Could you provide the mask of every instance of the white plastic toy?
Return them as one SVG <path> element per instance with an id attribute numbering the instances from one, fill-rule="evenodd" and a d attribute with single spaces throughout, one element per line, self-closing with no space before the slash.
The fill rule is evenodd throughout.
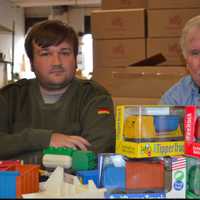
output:
<path id="1" fill-rule="evenodd" d="M 104 188 L 97 188 L 93 181 L 89 179 L 88 185 L 84 185 L 79 181 L 78 177 L 74 176 L 73 181 L 73 183 L 68 183 L 64 181 L 64 168 L 62 167 L 57 167 L 46 182 L 44 186 L 44 191 L 36 193 L 25 194 L 21 196 L 24 198 L 104 198 L 104 192 L 107 190 Z"/>
<path id="2" fill-rule="evenodd" d="M 71 168 L 72 164 L 72 157 L 70 156 L 62 155 L 46 154 L 45 154 L 42 159 L 42 162 L 45 167 L 56 168 L 58 166 L 60 166 L 66 169 L 67 169 Z"/>

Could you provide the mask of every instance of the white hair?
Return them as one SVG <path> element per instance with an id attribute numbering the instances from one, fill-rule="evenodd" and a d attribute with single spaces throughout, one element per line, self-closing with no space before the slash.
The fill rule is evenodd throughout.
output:
<path id="1" fill-rule="evenodd" d="M 187 55 L 187 51 L 186 42 L 188 34 L 191 30 L 192 29 L 198 27 L 196 28 L 200 28 L 200 15 L 196 16 L 188 20 L 185 25 L 182 31 L 182 33 L 180 39 L 180 44 L 183 56 L 184 56 L 185 59 Z"/>

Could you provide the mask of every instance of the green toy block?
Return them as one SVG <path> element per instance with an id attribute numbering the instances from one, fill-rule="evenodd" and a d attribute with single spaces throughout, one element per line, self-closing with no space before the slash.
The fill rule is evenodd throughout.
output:
<path id="1" fill-rule="evenodd" d="M 47 147 L 47 148 L 43 150 L 43 155 L 47 154 L 51 154 L 62 155 L 72 156 L 72 154 L 77 150 L 72 149 L 74 148 L 60 147 Z"/>
<path id="2" fill-rule="evenodd" d="M 187 190 L 186 194 L 186 198 L 189 199 L 200 199 L 199 195 L 196 195 L 191 192 L 188 192 Z"/>
<path id="3" fill-rule="evenodd" d="M 186 162 L 186 170 L 187 174 L 186 181 L 187 179 L 186 192 L 186 197 L 189 199 L 200 199 L 200 160 L 198 158 L 192 157 L 187 157 Z"/>
<path id="4" fill-rule="evenodd" d="M 97 165 L 97 158 L 95 153 L 91 151 L 75 151 L 72 156 L 72 168 L 74 171 L 87 170 L 95 169 Z"/>

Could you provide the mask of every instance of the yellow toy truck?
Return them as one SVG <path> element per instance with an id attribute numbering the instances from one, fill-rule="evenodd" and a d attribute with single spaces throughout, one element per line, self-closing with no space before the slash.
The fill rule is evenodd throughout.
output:
<path id="1" fill-rule="evenodd" d="M 144 113 L 146 114 L 136 115 L 130 115 L 126 117 L 124 124 L 123 132 L 124 134 L 124 138 L 127 140 L 131 140 L 137 142 L 142 142 L 161 141 L 174 141 L 184 139 L 183 132 L 180 125 L 181 116 L 177 114 L 172 114 L 164 115 L 162 114 L 158 115 L 150 114 Z"/>
<path id="2" fill-rule="evenodd" d="M 124 126 L 124 135 L 125 139 L 131 139 L 137 142 L 138 141 L 144 142 L 147 141 L 165 141 L 170 139 L 171 140 L 179 140 L 183 138 L 183 135 L 179 125 L 179 120 L 178 116 L 129 116 L 126 120 Z"/>

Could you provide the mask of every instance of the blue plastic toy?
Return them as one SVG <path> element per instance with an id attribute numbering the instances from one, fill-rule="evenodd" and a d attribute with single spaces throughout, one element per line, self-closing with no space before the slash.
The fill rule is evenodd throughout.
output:
<path id="1" fill-rule="evenodd" d="M 92 181 L 97 185 L 95 186 L 99 187 L 98 180 L 98 170 L 96 169 L 94 170 L 87 170 L 77 171 L 76 175 L 80 178 L 82 183 L 84 184 L 88 184 L 89 179 L 90 180 L 94 180 Z"/>

